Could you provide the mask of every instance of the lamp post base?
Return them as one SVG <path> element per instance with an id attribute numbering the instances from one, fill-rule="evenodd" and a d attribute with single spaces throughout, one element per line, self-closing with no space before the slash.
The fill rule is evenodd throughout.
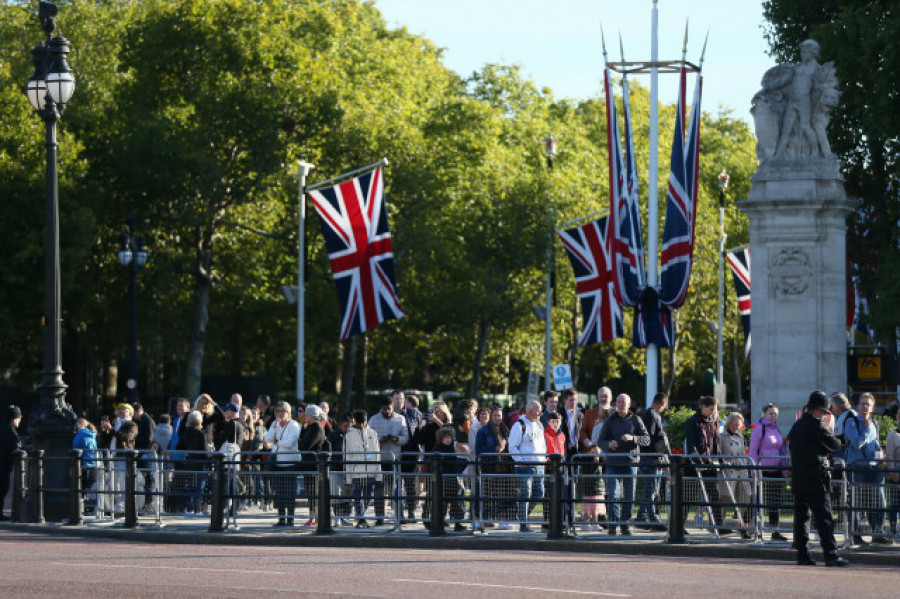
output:
<path id="1" fill-rule="evenodd" d="M 44 399 L 33 414 L 29 428 L 34 444 L 34 449 L 44 451 L 43 457 L 44 517 L 47 521 L 60 522 L 68 518 L 68 491 L 71 484 L 69 473 L 69 456 L 75 431 L 74 423 L 77 416 L 64 401 L 60 404 Z"/>

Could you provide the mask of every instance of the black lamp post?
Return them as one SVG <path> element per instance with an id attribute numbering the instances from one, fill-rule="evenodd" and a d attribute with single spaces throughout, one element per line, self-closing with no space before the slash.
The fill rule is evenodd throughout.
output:
<path id="1" fill-rule="evenodd" d="M 44 366 L 39 390 L 41 402 L 31 416 L 29 430 L 34 439 L 35 449 L 44 450 L 46 457 L 62 458 L 68 455 L 74 431 L 75 415 L 65 399 L 66 388 L 61 363 L 61 311 L 57 153 L 58 144 L 56 138 L 57 124 L 66 105 L 74 90 L 75 79 L 66 61 L 70 49 L 68 40 L 58 34 L 51 38 L 56 28 L 55 17 L 59 11 L 55 5 L 41 1 L 38 14 L 47 39 L 32 50 L 32 59 L 35 69 L 26 89 L 28 99 L 46 126 L 45 302 Z M 45 464 L 44 487 L 59 489 L 68 487 L 68 465 L 66 460 L 47 460 Z M 46 494 L 44 499 L 45 517 L 50 520 L 60 520 L 66 515 L 66 494 Z"/>
<path id="2" fill-rule="evenodd" d="M 126 383 L 130 400 L 133 402 L 139 399 L 137 386 L 138 376 L 137 343 L 137 305 L 136 278 L 138 270 L 146 265 L 148 255 L 145 249 L 143 236 L 135 236 L 134 223 L 134 217 L 130 214 L 126 220 L 128 231 L 121 234 L 121 248 L 117 255 L 120 263 L 129 269 L 130 315 L 129 379 Z"/>

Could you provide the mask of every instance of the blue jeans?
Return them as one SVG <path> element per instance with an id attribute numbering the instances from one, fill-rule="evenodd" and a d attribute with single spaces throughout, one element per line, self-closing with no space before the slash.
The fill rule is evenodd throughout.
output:
<path id="1" fill-rule="evenodd" d="M 365 513 L 369 504 L 374 496 L 376 484 L 376 480 L 374 476 L 367 476 L 364 478 L 353 478 L 352 489 L 355 505 L 355 512 L 356 518 L 361 520 L 365 518 Z"/>
<path id="2" fill-rule="evenodd" d="M 606 466 L 608 496 L 610 517 L 612 523 L 620 521 L 626 522 L 631 519 L 636 484 L 637 466 Z M 624 500 L 621 504 L 621 513 L 619 504 L 616 500 L 620 499 L 620 484 L 624 489 Z"/>
<path id="3" fill-rule="evenodd" d="M 643 483 L 643 490 L 641 498 L 641 504 L 638 511 L 637 519 L 653 522 L 659 522 L 660 518 L 657 504 L 659 497 L 660 486 L 661 482 L 660 469 L 654 466 L 641 466 L 639 470 L 641 475 L 646 477 L 642 479 Z"/>
<path id="4" fill-rule="evenodd" d="M 851 533 L 859 534 L 861 519 L 861 508 L 867 507 L 884 508 L 886 503 L 883 484 L 884 478 L 883 472 L 874 468 L 869 470 L 848 471 L 849 479 L 852 484 L 851 488 L 850 503 L 853 509 Z M 878 534 L 883 533 L 884 511 L 871 511 L 866 514 L 873 533 Z M 855 485 L 865 485 L 860 488 Z"/>
<path id="5" fill-rule="evenodd" d="M 525 523 L 529 515 L 536 505 L 544 496 L 543 467 L 539 474 L 536 466 L 517 466 L 515 468 L 515 472 L 519 477 L 519 490 L 518 521 Z"/>

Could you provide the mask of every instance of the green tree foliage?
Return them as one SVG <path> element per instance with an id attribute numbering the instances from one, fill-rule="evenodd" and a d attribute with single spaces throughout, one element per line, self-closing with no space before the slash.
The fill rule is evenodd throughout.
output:
<path id="1" fill-rule="evenodd" d="M 851 229 L 848 244 L 850 258 L 855 262 L 869 303 L 875 328 L 886 340 L 892 339 L 895 327 L 900 326 L 900 312 L 896 308 L 900 295 L 900 280 L 895 274 L 900 258 L 897 221 L 900 215 L 896 181 L 900 180 L 900 117 L 896 109 L 900 91 L 897 75 L 900 69 L 900 4 L 897 0 L 767 0 L 764 4 L 764 14 L 769 23 L 767 33 L 772 55 L 781 61 L 797 61 L 798 44 L 809 37 L 817 40 L 821 47 L 820 61 L 834 61 L 841 94 L 840 103 L 832 115 L 828 133 L 832 148 L 840 157 L 848 193 L 862 200 L 857 221 Z"/>
<path id="2" fill-rule="evenodd" d="M 543 327 L 530 308 L 543 303 L 548 248 L 556 274 L 552 360 L 573 364 L 580 385 L 618 384 L 637 398 L 642 396 L 643 352 L 630 347 L 630 315 L 626 321 L 629 338 L 579 350 L 575 345 L 581 324 L 571 267 L 550 228 L 608 207 L 605 107 L 602 100 L 559 101 L 508 65 L 489 65 L 464 78 L 446 68 L 430 40 L 387 26 L 373 3 L 348 0 L 309 2 L 230 0 L 153 0 L 137 3 L 73 0 L 61 6 L 60 25 L 72 44 L 78 87 L 62 121 L 61 178 L 66 367 L 71 397 L 112 393 L 113 365 L 127 354 L 127 274 L 114 257 L 126 215 L 134 214 L 151 258 L 139 276 L 141 391 L 153 396 L 199 392 L 200 374 L 273 375 L 280 390 L 294 388 L 296 310 L 281 298 L 282 285 L 297 285 L 299 213 L 296 160 L 302 157 L 317 165 L 307 181 L 311 184 L 387 156 L 386 189 L 401 299 L 408 317 L 375 328 L 354 344 L 338 344 L 339 314 L 327 256 L 314 212 L 309 209 L 306 350 L 307 392 L 328 394 L 355 388 L 396 386 L 502 392 L 522 390 L 528 369 L 543 370 Z M 35 18 L 20 2 L 2 0 L 0 8 L 0 94 L 7 110 L 0 128 L 0 195 L 9 243 L 4 244 L 0 315 L 6 333 L 0 343 L 4 380 L 33 384 L 39 377 L 42 251 L 43 128 L 20 91 L 29 74 L 28 49 L 40 36 Z M 726 114 L 704 115 L 697 259 L 687 305 L 679 313 L 677 359 L 668 361 L 668 386 L 688 384 L 714 363 L 714 342 L 706 323 L 715 318 L 718 173 L 725 166 L 733 177 L 729 197 L 744 197 L 755 162 L 748 127 Z M 645 219 L 650 94 L 633 82 L 632 99 Z M 673 107 L 661 109 L 659 182 L 664 198 Z M 744 219 L 730 201 L 725 216 L 730 245 L 747 241 Z M 553 170 L 547 169 L 541 141 L 550 132 L 561 141 Z M 733 297 L 726 307 L 728 335 L 739 334 Z"/>

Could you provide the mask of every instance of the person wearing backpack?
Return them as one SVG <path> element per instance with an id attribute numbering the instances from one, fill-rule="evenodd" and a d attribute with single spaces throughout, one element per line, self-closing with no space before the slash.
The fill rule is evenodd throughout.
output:
<path id="1" fill-rule="evenodd" d="M 866 497 L 875 509 L 866 515 L 872 531 L 872 542 L 877 544 L 892 545 L 892 540 L 883 534 L 884 509 L 886 504 L 883 485 L 884 476 L 878 465 L 883 456 L 879 440 L 878 422 L 872 418 L 874 407 L 874 396 L 870 393 L 864 393 L 859 396 L 857 407 L 858 416 L 846 419 L 844 427 L 844 435 L 847 445 L 847 471 L 851 485 L 851 507 L 858 505 L 862 497 Z M 853 543 L 859 545 L 865 544 L 859 532 L 861 520 L 859 511 L 853 510 L 851 531 Z"/>
<path id="2" fill-rule="evenodd" d="M 530 512 L 542 501 L 544 494 L 544 470 L 543 465 L 547 460 L 547 448 L 543 427 L 539 419 L 542 408 L 538 401 L 532 400 L 527 403 L 525 415 L 515 422 L 510 430 L 509 451 L 515 463 L 515 472 L 519 477 L 519 496 L 518 517 L 521 532 L 529 532 L 527 521 Z"/>

